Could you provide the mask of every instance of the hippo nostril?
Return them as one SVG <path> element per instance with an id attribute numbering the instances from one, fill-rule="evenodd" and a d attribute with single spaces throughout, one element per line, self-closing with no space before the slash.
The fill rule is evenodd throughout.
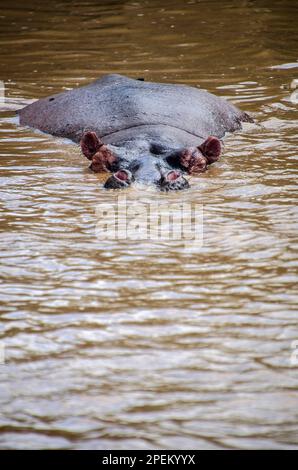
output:
<path id="1" fill-rule="evenodd" d="M 104 185 L 105 188 L 110 189 L 118 189 L 125 188 L 129 186 L 133 180 L 133 176 L 131 172 L 128 170 L 120 170 L 118 171 L 108 178 Z"/>
<path id="2" fill-rule="evenodd" d="M 179 190 L 185 189 L 189 187 L 189 183 L 188 182 L 182 175 L 180 171 L 172 170 L 171 170 L 164 176 L 162 178 L 160 182 L 160 188 L 162 191 Z"/>
<path id="3" fill-rule="evenodd" d="M 171 182 L 176 180 L 181 177 L 181 173 L 180 172 L 175 170 L 172 170 L 168 172 L 165 178 L 165 179 L 167 182 Z"/>
<path id="4" fill-rule="evenodd" d="M 126 170 L 120 170 L 113 175 L 118 179 L 122 181 L 127 181 L 131 179 L 131 173 Z"/>

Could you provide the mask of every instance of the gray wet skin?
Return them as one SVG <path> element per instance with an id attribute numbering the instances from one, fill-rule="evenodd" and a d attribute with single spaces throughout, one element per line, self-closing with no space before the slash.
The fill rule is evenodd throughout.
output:
<path id="1" fill-rule="evenodd" d="M 217 161 L 221 153 L 221 140 L 227 132 L 233 132 L 241 128 L 241 121 L 252 121 L 249 115 L 221 98 L 199 89 L 182 85 L 163 84 L 141 81 L 115 74 L 105 76 L 89 85 L 38 100 L 19 111 L 21 125 L 26 125 L 56 136 L 69 138 L 75 142 L 80 142 L 83 154 L 91 161 L 90 168 L 95 172 L 112 172 L 104 187 L 116 189 L 128 187 L 133 181 L 156 184 L 163 190 L 188 188 L 188 183 L 183 175 L 200 173 L 207 170 L 208 165 Z"/>

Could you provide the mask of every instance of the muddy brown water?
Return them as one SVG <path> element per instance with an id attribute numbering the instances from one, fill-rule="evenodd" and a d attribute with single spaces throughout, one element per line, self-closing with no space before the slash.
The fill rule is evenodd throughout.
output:
<path id="1" fill-rule="evenodd" d="M 93 0 L 40 2 L 13 0 L 0 3 L 0 79 L 5 83 L 5 102 L 1 106 L 0 122 L 1 188 L 1 327 L 0 393 L 1 413 L 0 448 L 93 448 L 97 449 L 154 448 L 298 448 L 297 353 L 298 348 L 295 244 L 297 240 L 297 108 L 289 85 L 298 75 L 298 3 L 291 1 L 113 1 L 97 2 Z M 125 193 L 129 205 L 139 200 L 169 205 L 182 202 L 203 205 L 204 244 L 199 249 L 187 251 L 184 241 L 97 239 L 95 207 L 107 203 L 116 208 L 118 193 L 103 190 L 101 177 L 90 173 L 76 145 L 16 125 L 13 109 L 34 99 L 84 84 L 110 71 L 156 81 L 186 83 L 204 88 L 232 101 L 253 115 L 258 123 L 226 139 L 224 157 L 205 174 L 191 179 L 191 190 L 165 195 L 152 188 L 134 186 Z"/>

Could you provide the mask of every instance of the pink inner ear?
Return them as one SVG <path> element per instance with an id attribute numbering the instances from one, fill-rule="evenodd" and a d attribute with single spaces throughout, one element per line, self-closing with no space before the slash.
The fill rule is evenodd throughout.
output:
<path id="1" fill-rule="evenodd" d="M 199 148 L 205 157 L 206 155 L 207 159 L 208 157 L 217 158 L 220 156 L 221 152 L 221 144 L 220 140 L 216 137 L 212 136 L 209 136 L 205 142 L 203 142 Z"/>
<path id="2" fill-rule="evenodd" d="M 86 132 L 83 136 L 80 143 L 83 154 L 89 159 L 91 159 L 94 154 L 98 151 L 102 144 L 102 143 L 98 138 L 95 132 Z"/>

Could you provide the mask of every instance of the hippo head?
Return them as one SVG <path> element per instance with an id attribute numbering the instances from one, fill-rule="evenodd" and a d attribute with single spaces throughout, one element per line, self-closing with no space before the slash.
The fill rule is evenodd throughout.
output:
<path id="1" fill-rule="evenodd" d="M 208 165 L 218 160 L 221 153 L 221 143 L 218 138 L 210 136 L 202 143 L 196 147 L 190 147 L 177 149 L 173 149 L 157 144 L 150 144 L 145 140 L 124 142 L 117 146 L 103 143 L 97 136 L 95 132 L 88 131 L 83 135 L 80 143 L 83 154 L 91 161 L 90 169 L 96 172 L 108 172 L 113 174 L 106 180 L 104 187 L 108 189 L 116 189 L 127 188 L 133 181 L 155 184 L 161 191 L 178 190 L 189 188 L 189 183 L 183 174 L 190 174 L 201 173 L 206 170 Z"/>

